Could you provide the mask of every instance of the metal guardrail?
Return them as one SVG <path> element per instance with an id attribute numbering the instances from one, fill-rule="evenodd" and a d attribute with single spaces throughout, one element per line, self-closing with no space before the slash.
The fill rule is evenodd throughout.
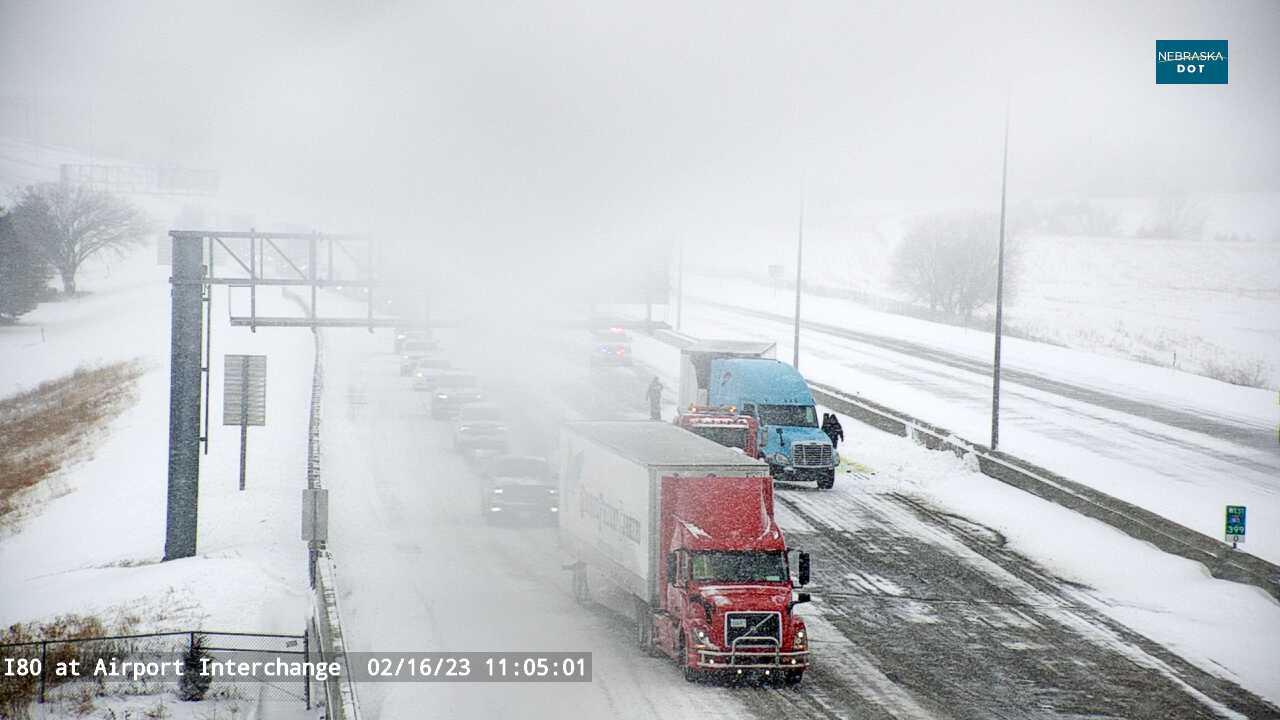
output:
<path id="1" fill-rule="evenodd" d="M 317 640 L 316 644 L 323 657 L 341 657 L 346 661 L 346 648 L 342 630 L 337 588 L 332 559 L 323 543 L 313 543 L 309 550 L 309 573 L 313 590 L 313 615 L 309 630 Z M 318 489 L 322 488 L 320 431 L 323 384 L 323 343 L 320 333 L 315 333 L 315 354 L 308 434 L 307 489 Z M 322 685 L 326 718 L 333 720 L 361 720 L 360 708 L 354 686 L 348 677 L 329 677 Z"/>
<path id="2" fill-rule="evenodd" d="M 960 456 L 972 453 L 977 458 L 980 471 L 985 475 L 1109 525 L 1135 538 L 1153 544 L 1160 550 L 1202 563 L 1213 577 L 1255 585 L 1280 600 L 1280 566 L 1233 548 L 1229 545 L 1145 509 L 1064 477 L 1037 465 L 957 436 L 947 430 L 865 399 L 850 395 L 828 385 L 810 382 L 810 388 L 819 403 L 880 430 L 915 439 L 929 449 L 950 451 Z"/>
<path id="3" fill-rule="evenodd" d="M 332 561 L 328 553 L 324 551 L 318 559 L 314 595 L 314 610 L 310 629 L 315 638 L 324 658 L 341 658 L 345 667 L 350 667 L 344 637 L 341 629 L 340 610 Z M 330 677 L 321 685 L 325 704 L 325 717 L 331 720 L 359 720 L 361 716 L 359 704 L 354 685 L 348 676 Z"/>

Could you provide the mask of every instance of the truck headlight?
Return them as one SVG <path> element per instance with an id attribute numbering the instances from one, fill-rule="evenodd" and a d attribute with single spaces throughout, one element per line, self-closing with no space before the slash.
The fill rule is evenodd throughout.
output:
<path id="1" fill-rule="evenodd" d="M 794 637 L 794 646 L 797 648 L 802 649 L 806 647 L 807 641 L 807 636 L 806 629 L 802 628 L 797 631 Z"/>
<path id="2" fill-rule="evenodd" d="M 789 465 L 789 458 L 784 453 L 778 452 L 780 453 L 775 453 L 769 457 L 769 462 L 775 465 L 781 466 L 785 466 Z"/>
<path id="3" fill-rule="evenodd" d="M 493 494 L 501 494 L 505 491 L 501 488 L 495 488 L 491 490 Z"/>
<path id="4" fill-rule="evenodd" d="M 695 644 L 701 646 L 711 645 L 709 637 L 704 629 L 695 627 L 692 632 Z"/>
<path id="5" fill-rule="evenodd" d="M 448 399 L 448 395 L 445 393 L 437 393 L 435 396 L 437 399 L 444 400 Z"/>

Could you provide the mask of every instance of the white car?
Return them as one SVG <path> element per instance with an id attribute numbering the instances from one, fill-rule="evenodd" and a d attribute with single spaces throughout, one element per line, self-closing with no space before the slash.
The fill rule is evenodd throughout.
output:
<path id="1" fill-rule="evenodd" d="M 420 392 L 433 390 L 443 375 L 449 372 L 451 366 L 448 360 L 438 356 L 426 356 L 418 360 L 411 372 L 413 379 L 413 389 Z"/>
<path id="2" fill-rule="evenodd" d="M 458 410 L 458 420 L 454 432 L 454 448 L 474 459 L 508 452 L 509 446 L 508 429 L 498 406 L 488 403 L 473 403 L 464 405 Z"/>
<path id="3" fill-rule="evenodd" d="M 475 374 L 459 371 L 447 371 L 435 378 L 429 401 L 431 417 L 438 419 L 448 419 L 456 417 L 462 407 L 483 401 L 485 397 Z"/>

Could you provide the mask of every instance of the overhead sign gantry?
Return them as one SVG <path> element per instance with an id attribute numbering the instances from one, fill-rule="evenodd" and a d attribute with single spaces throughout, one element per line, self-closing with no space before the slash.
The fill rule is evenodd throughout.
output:
<path id="1" fill-rule="evenodd" d="M 310 233 L 262 233 L 251 231 L 176 230 L 169 232 L 172 243 L 172 309 L 169 449 L 165 560 L 189 557 L 196 554 L 197 509 L 200 443 L 208 444 L 209 374 L 212 345 L 212 287 L 218 285 L 241 288 L 249 295 L 249 314 L 230 314 L 230 324 L 255 330 L 259 327 L 299 327 L 314 330 L 321 327 L 391 327 L 402 320 L 374 312 L 378 262 L 373 241 L 357 236 Z M 295 287 L 307 294 L 303 317 L 265 316 L 258 314 L 257 293 L 260 287 Z M 319 312 L 317 293 L 321 288 L 362 287 L 365 306 L 364 317 L 327 316 Z"/>

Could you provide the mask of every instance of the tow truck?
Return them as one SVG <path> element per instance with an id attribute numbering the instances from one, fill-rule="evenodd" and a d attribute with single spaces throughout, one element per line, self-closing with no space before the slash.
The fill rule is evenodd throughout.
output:
<path id="1" fill-rule="evenodd" d="M 749 458 L 759 458 L 758 434 L 759 424 L 754 417 L 738 413 L 737 408 L 730 406 L 717 407 L 690 405 L 687 409 L 677 414 L 673 422 L 679 427 L 724 446 L 740 450 Z"/>

